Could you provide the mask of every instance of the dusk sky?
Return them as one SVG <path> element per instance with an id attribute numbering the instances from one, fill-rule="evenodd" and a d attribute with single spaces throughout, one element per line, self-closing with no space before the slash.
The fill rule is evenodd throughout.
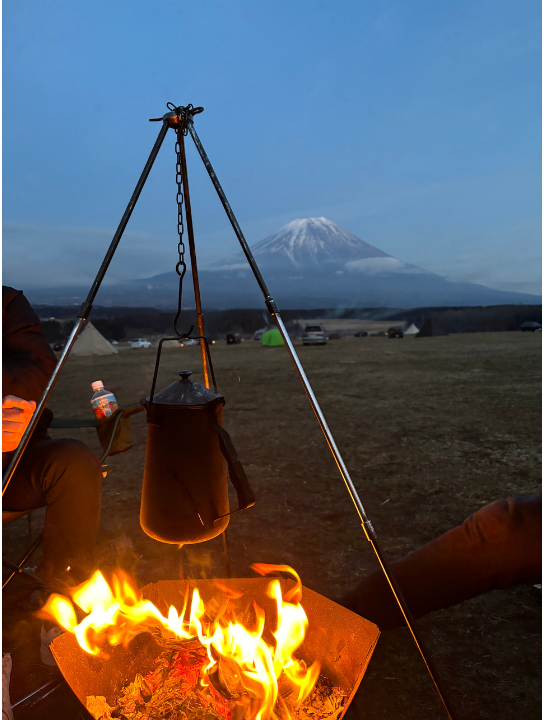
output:
<path id="1" fill-rule="evenodd" d="M 75 284 L 91 284 L 157 135 L 160 124 L 147 121 L 166 112 L 166 103 L 203 105 L 206 111 L 195 119 L 197 130 L 250 244 L 256 243 L 296 218 L 323 216 L 385 252 L 454 280 L 476 282 L 500 289 L 541 294 L 541 10 L 537 0 L 229 0 L 161 0 L 28 0 L 3 4 L 3 281 L 20 289 Z M 148 276 L 173 269 L 177 258 L 174 134 L 170 131 L 111 267 L 107 282 Z M 193 146 L 189 148 L 189 170 L 198 256 L 202 267 L 237 251 L 236 239 Z"/>

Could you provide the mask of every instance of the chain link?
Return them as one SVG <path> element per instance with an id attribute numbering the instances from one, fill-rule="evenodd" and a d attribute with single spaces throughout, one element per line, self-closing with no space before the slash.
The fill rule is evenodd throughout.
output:
<path id="1" fill-rule="evenodd" d="M 187 269 L 185 261 L 185 246 L 183 237 L 184 233 L 183 206 L 184 202 L 183 187 L 182 162 L 182 151 L 181 146 L 182 140 L 182 136 L 186 136 L 188 131 L 188 116 L 190 111 L 193 107 L 192 105 L 175 107 L 172 103 L 168 103 L 167 107 L 176 114 L 177 118 L 176 139 L 175 149 L 176 155 L 176 182 L 177 188 L 176 201 L 178 210 L 177 221 L 178 244 L 177 248 L 178 252 L 178 261 L 175 268 L 179 278 L 178 308 L 176 316 L 174 320 L 174 327 L 176 334 L 180 337 L 185 337 L 192 332 L 193 326 L 188 333 L 183 333 L 178 330 L 177 324 L 181 314 L 182 304 L 182 299 L 183 279 Z"/>
<path id="2" fill-rule="evenodd" d="M 178 244 L 178 261 L 176 265 L 176 271 L 180 278 L 185 274 L 186 268 L 186 264 L 184 260 L 185 250 L 185 246 L 183 238 L 184 231 L 183 210 L 183 204 L 184 200 L 183 191 L 182 168 L 181 147 L 179 131 L 177 131 L 175 148 L 176 154 L 176 181 L 177 189 L 176 200 L 178 211 L 177 222 Z"/>

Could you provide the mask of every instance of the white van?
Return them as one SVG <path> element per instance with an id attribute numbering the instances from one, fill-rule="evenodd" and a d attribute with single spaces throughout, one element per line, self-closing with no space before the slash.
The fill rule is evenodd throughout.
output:
<path id="1" fill-rule="evenodd" d="M 131 341 L 131 348 L 147 348 L 151 347 L 151 342 L 149 341 L 145 338 L 136 338 Z"/>

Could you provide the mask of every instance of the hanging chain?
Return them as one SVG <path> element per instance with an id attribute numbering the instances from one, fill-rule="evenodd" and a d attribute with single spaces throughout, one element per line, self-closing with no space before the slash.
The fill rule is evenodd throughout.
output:
<path id="1" fill-rule="evenodd" d="M 185 261 L 185 246 L 183 237 L 184 233 L 183 208 L 184 199 L 183 192 L 182 164 L 181 145 L 181 137 L 187 135 L 188 129 L 187 125 L 188 115 L 192 105 L 176 107 L 172 103 L 168 103 L 167 107 L 177 115 L 176 141 L 175 147 L 176 157 L 176 180 L 177 190 L 176 199 L 178 211 L 177 223 L 178 243 L 178 260 L 175 270 L 179 277 L 178 307 L 176 316 L 174 320 L 174 330 L 179 337 L 186 337 L 193 331 L 193 325 L 187 333 L 183 333 L 178 330 L 177 324 L 181 314 L 182 304 L 183 279 L 187 269 Z"/>
<path id="2" fill-rule="evenodd" d="M 176 154 L 176 180 L 177 190 L 176 199 L 178 211 L 177 223 L 178 241 L 178 261 L 175 268 L 179 278 L 178 308 L 176 316 L 174 320 L 174 328 L 177 335 L 183 334 L 178 329 L 177 324 L 181 313 L 182 301 L 183 278 L 186 272 L 186 264 L 184 259 L 185 251 L 185 246 L 183 236 L 184 231 L 183 214 L 183 205 L 184 199 L 183 192 L 181 162 L 180 131 L 178 128 L 177 132 L 175 148 Z"/>

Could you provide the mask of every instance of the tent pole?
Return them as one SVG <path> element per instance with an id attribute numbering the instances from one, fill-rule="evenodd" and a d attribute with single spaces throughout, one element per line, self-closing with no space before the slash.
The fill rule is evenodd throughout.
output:
<path id="1" fill-rule="evenodd" d="M 187 117 L 188 129 L 217 193 L 265 299 L 265 303 L 270 313 L 274 318 L 288 350 L 306 394 L 358 514 L 366 537 L 370 542 L 389 585 L 404 617 L 413 639 L 419 651 L 444 707 L 450 720 L 454 718 L 442 682 L 438 676 L 429 652 L 414 625 L 414 620 L 388 563 L 379 544 L 376 532 L 365 510 L 316 398 L 281 317 L 279 309 L 267 286 L 246 240 L 196 131 L 190 113 Z"/>
<path id="2" fill-rule="evenodd" d="M 78 314 L 78 320 L 59 359 L 51 377 L 39 401 L 29 424 L 3 475 L 2 486 L 2 497 L 6 491 L 34 430 L 52 393 L 53 389 L 73 347 L 83 325 L 88 318 L 92 310 L 92 305 L 129 220 L 165 137 L 169 127 L 168 121 L 164 120 L 158 136 L 117 229 L 87 297 L 83 303 Z"/>

